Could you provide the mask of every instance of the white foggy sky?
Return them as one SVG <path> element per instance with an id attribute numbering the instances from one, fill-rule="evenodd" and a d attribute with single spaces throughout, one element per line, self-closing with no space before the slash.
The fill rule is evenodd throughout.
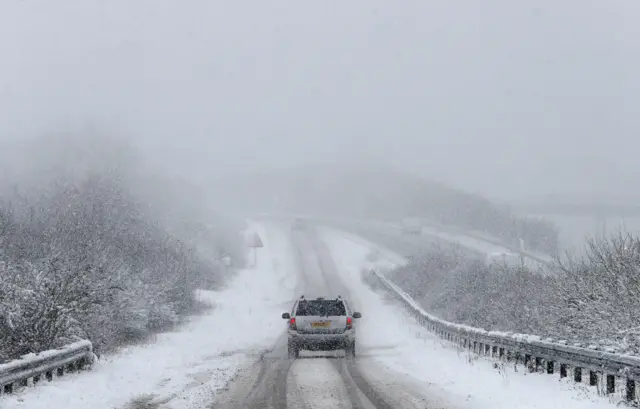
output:
<path id="1" fill-rule="evenodd" d="M 640 4 L 637 0 L 437 1 L 415 0 L 322 1 L 104 0 L 0 0 L 0 139 L 14 139 L 89 123 L 132 136 L 158 161 L 166 161 L 166 168 L 190 175 L 348 158 L 385 160 L 464 189 L 506 199 L 558 191 L 633 194 L 640 181 L 640 22 Z"/>

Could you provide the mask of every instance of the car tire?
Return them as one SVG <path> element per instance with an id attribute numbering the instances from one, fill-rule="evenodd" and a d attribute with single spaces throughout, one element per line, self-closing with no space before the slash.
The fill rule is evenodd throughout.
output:
<path id="1" fill-rule="evenodd" d="M 289 344 L 288 347 L 288 357 L 291 359 L 297 359 L 299 356 L 299 348 L 293 345 Z"/>
<path id="2" fill-rule="evenodd" d="M 355 341 L 354 341 L 346 347 L 345 351 L 345 355 L 347 359 L 354 359 L 356 356 L 356 346 Z"/>

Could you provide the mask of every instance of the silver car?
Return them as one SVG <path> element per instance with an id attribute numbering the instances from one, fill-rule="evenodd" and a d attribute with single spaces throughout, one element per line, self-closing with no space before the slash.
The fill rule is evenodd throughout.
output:
<path id="1" fill-rule="evenodd" d="M 301 218 L 295 218 L 293 222 L 292 227 L 295 230 L 304 230 L 306 226 L 305 220 Z"/>
<path id="2" fill-rule="evenodd" d="M 361 318 L 361 314 L 352 310 L 347 302 L 339 296 L 335 299 L 318 298 L 314 299 L 307 299 L 303 295 L 294 303 L 291 313 L 283 313 L 282 318 L 288 320 L 288 353 L 290 358 L 298 358 L 300 350 L 322 351 L 344 349 L 345 355 L 349 358 L 355 357 L 356 347 L 356 336 L 355 319 Z"/>

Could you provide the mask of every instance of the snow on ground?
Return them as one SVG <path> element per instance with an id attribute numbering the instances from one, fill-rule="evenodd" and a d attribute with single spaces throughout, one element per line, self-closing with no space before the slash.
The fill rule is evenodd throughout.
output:
<path id="1" fill-rule="evenodd" d="M 193 317 L 189 323 L 173 332 L 158 335 L 154 343 L 129 347 L 111 356 L 103 357 L 91 371 L 66 376 L 49 383 L 40 383 L 37 387 L 25 389 L 15 394 L 0 396 L 0 406 L 4 409 L 49 409 L 54 408 L 75 409 L 86 408 L 99 409 L 155 407 L 156 402 L 167 402 L 162 408 L 205 408 L 217 390 L 224 387 L 240 369 L 259 358 L 261 353 L 272 346 L 285 329 L 281 317 L 281 305 L 290 303 L 296 283 L 295 265 L 287 232 L 269 224 L 250 224 L 249 231 L 259 233 L 265 247 L 258 250 L 258 265 L 238 272 L 226 289 L 218 292 L 201 291 L 198 296 L 215 307 L 202 316 Z"/>
<path id="2" fill-rule="evenodd" d="M 361 363 L 367 370 L 363 372 L 375 382 L 389 382 L 388 372 L 396 373 L 399 378 L 405 377 L 422 384 L 426 393 L 436 392 L 441 399 L 446 399 L 451 406 L 484 409 L 501 409 L 558 408 L 603 409 L 616 407 L 608 398 L 597 396 L 595 389 L 582 384 L 576 384 L 567 379 L 561 380 L 558 375 L 535 374 L 527 373 L 521 365 L 515 371 L 513 366 L 494 365 L 495 361 L 479 357 L 460 350 L 454 345 L 446 342 L 428 332 L 415 321 L 400 305 L 373 291 L 361 279 L 361 271 L 377 266 L 369 257 L 371 251 L 364 240 L 354 240 L 353 235 L 322 228 L 319 233 L 329 248 L 345 282 L 351 290 L 351 295 L 362 308 L 363 317 L 358 323 L 358 339 Z M 610 399 L 618 401 L 622 398 L 618 395 Z"/>
<path id="3" fill-rule="evenodd" d="M 406 258 L 390 250 L 376 244 L 357 235 L 322 227 L 318 227 L 318 231 L 323 238 L 327 237 L 333 237 L 339 234 L 340 239 L 350 241 L 352 247 L 364 249 L 365 253 L 363 255 L 364 264 L 361 265 L 361 269 L 375 269 L 381 273 L 385 273 L 404 265 L 407 263 Z"/>
<path id="4" fill-rule="evenodd" d="M 505 245 L 499 244 L 500 240 L 496 238 L 491 238 L 488 234 L 472 231 L 466 231 L 459 227 L 439 225 L 429 223 L 423 224 L 422 231 L 423 236 L 430 236 L 447 242 L 456 244 L 474 251 L 487 255 L 493 253 L 512 253 L 515 252 Z M 547 271 L 547 265 L 553 263 L 553 257 L 543 254 L 531 251 L 527 251 L 524 255 L 524 261 L 526 266 L 530 268 L 543 271 Z M 368 220 L 356 220 L 360 224 L 379 229 L 396 234 L 401 234 L 402 225 L 397 223 Z"/>
<path id="5" fill-rule="evenodd" d="M 441 238 L 448 241 L 458 243 L 462 246 L 487 254 L 499 252 L 500 253 L 511 253 L 514 251 L 505 246 L 497 244 L 489 239 L 485 239 L 473 233 L 456 232 L 446 228 L 427 226 L 423 226 L 423 233 Z M 525 264 L 530 268 L 540 269 L 544 270 L 548 267 L 545 264 L 553 263 L 553 258 L 547 255 L 535 254 L 535 258 L 530 257 L 525 254 L 524 256 Z"/>
<path id="6" fill-rule="evenodd" d="M 287 384 L 295 386 L 289 389 L 295 391 L 287 396 L 287 406 L 295 408 L 316 409 L 332 409 L 345 407 L 344 402 L 349 402 L 349 395 L 347 389 L 339 372 L 335 365 L 334 366 L 330 359 L 299 359 L 294 362 L 288 376 Z"/>

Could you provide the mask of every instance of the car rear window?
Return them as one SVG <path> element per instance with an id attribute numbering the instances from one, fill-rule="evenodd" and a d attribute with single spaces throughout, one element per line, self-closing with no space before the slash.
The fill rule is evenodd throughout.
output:
<path id="1" fill-rule="evenodd" d="M 346 316 L 346 309 L 344 304 L 342 301 L 330 300 L 304 300 L 299 302 L 296 315 L 301 316 Z"/>

